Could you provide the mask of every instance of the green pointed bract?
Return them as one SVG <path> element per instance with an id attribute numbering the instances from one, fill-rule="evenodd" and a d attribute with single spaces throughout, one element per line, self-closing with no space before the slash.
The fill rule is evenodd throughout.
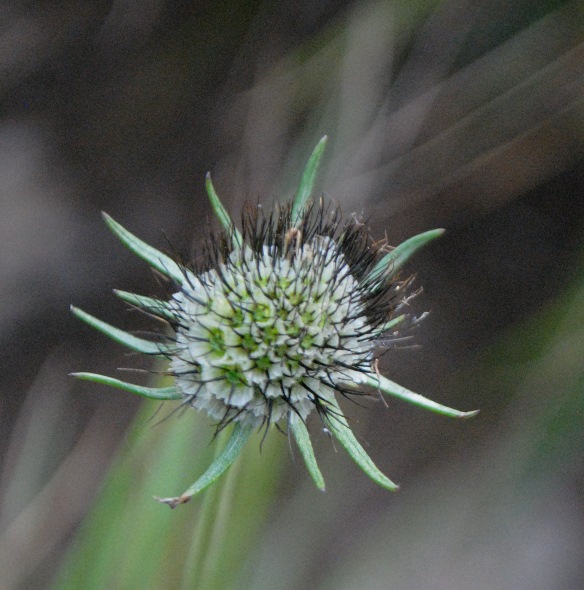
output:
<path id="1" fill-rule="evenodd" d="M 406 315 L 403 314 L 394 318 L 390 321 L 384 324 L 378 329 L 378 334 L 382 334 L 389 331 L 399 324 L 405 320 L 406 316 Z"/>
<path id="2" fill-rule="evenodd" d="M 235 248 L 241 248 L 243 244 L 243 239 L 240 232 L 236 229 L 234 224 L 226 209 L 221 202 L 217 194 L 213 185 L 210 172 L 208 172 L 206 178 L 206 190 L 212 207 L 219 221 L 223 228 L 231 237 Z"/>
<path id="3" fill-rule="evenodd" d="M 429 242 L 443 235 L 445 229 L 434 229 L 414 236 L 403 242 L 386 255 L 381 258 L 369 276 L 369 280 L 379 277 L 383 274 L 388 278 L 396 274 L 412 255 Z"/>
<path id="4" fill-rule="evenodd" d="M 466 412 L 459 411 L 437 403 L 431 400 L 413 392 L 392 381 L 381 375 L 376 375 L 367 377 L 363 381 L 363 383 L 375 388 L 384 393 L 401 399 L 430 411 L 450 417 L 457 418 L 469 418 L 478 414 L 478 410 Z"/>
<path id="5" fill-rule="evenodd" d="M 137 352 L 152 355 L 160 355 L 164 353 L 166 349 L 164 345 L 156 343 L 136 337 L 107 323 L 100 320 L 76 307 L 71 306 L 71 310 L 73 314 L 86 323 L 114 340 Z"/>
<path id="6" fill-rule="evenodd" d="M 199 493 L 212 484 L 232 465 L 239 455 L 252 433 L 254 429 L 252 425 L 243 425 L 240 423 L 235 423 L 232 433 L 230 438 L 221 452 L 210 466 L 200 478 L 180 496 L 172 498 L 155 498 L 161 502 L 167 504 L 172 508 L 187 502 L 194 496 Z"/>
<path id="7" fill-rule="evenodd" d="M 183 395 L 176 387 L 154 388 L 140 386 L 109 377 L 91 373 L 81 372 L 70 374 L 77 378 L 121 389 L 138 395 L 146 398 L 163 401 L 183 399 Z"/>
<path id="8" fill-rule="evenodd" d="M 114 289 L 114 294 L 124 301 L 139 309 L 153 314 L 159 317 L 163 317 L 170 320 L 174 319 L 175 315 L 167 302 L 161 300 L 140 295 L 120 290 Z"/>
<path id="9" fill-rule="evenodd" d="M 312 194 L 321 159 L 325 149 L 328 138 L 324 135 L 314 149 L 304 169 L 296 196 L 293 202 L 292 209 L 292 223 L 295 227 L 299 222 L 302 216 L 305 207 Z"/>
<path id="10" fill-rule="evenodd" d="M 379 470 L 372 460 L 357 440 L 333 394 L 326 395 L 326 400 L 331 409 L 327 414 L 326 421 L 328 427 L 332 433 L 362 470 L 374 481 L 381 486 L 391 491 L 396 491 L 400 487 L 393 482 Z"/>
<path id="11" fill-rule="evenodd" d="M 314 482 L 319 489 L 325 491 L 325 483 L 321 472 L 318 466 L 307 428 L 303 420 L 295 414 L 292 414 L 289 421 L 289 426 L 299 448 L 305 462 L 307 468 Z"/>
<path id="12" fill-rule="evenodd" d="M 103 217 L 110 230 L 133 252 L 162 274 L 170 278 L 177 283 L 182 285 L 186 279 L 185 274 L 186 270 L 170 258 L 156 249 L 150 246 L 135 236 L 118 223 L 106 213 L 102 212 Z"/>

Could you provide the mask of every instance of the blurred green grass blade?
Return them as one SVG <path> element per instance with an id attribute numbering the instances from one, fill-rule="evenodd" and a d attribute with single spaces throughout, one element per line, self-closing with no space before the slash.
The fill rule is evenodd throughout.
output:
<path id="1" fill-rule="evenodd" d="M 191 590 L 196 579 L 196 587 L 209 588 L 213 586 L 213 579 L 217 583 L 219 560 L 221 546 L 226 536 L 232 509 L 230 505 L 234 498 L 234 489 L 238 479 L 241 462 L 236 462 L 227 473 L 225 479 L 221 481 L 221 485 L 205 494 L 201 505 L 200 518 L 194 531 L 189 550 L 182 573 L 181 582 L 179 590 Z M 224 445 L 227 441 L 229 432 L 224 429 L 217 437 L 218 441 L 217 450 L 214 457 L 214 461 L 218 458 Z"/>
<path id="2" fill-rule="evenodd" d="M 246 578 L 250 573 L 260 537 L 265 527 L 265 520 L 270 511 L 272 499 L 278 492 L 278 481 L 287 456 L 286 438 L 272 429 L 262 444 L 261 453 L 257 444 L 247 443 L 237 461 L 221 479 L 204 493 L 197 523 L 204 530 L 193 530 L 189 545 L 190 555 L 184 562 L 182 584 L 175 587 L 185 590 L 203 588 L 207 590 L 237 590 L 250 587 L 246 583 Z"/>
<path id="3" fill-rule="evenodd" d="M 179 510 L 171 511 L 153 500 L 153 496 L 167 493 L 172 489 L 185 489 L 195 473 L 204 471 L 212 460 L 212 428 L 207 417 L 193 412 L 151 423 L 161 404 L 146 400 L 130 429 L 126 440 L 113 463 L 93 508 L 83 524 L 52 588 L 60 590 L 102 590 L 106 588 L 122 588 L 126 590 L 166 590 L 179 587 L 185 575 L 192 588 L 197 588 L 199 572 L 189 570 L 188 556 L 202 520 L 201 502 L 196 499 Z M 250 552 L 268 511 L 280 472 L 282 461 L 278 459 L 285 450 L 284 437 L 272 432 L 263 445 L 261 454 L 257 445 L 247 445 L 241 456 L 228 520 L 218 532 L 211 513 L 211 534 L 221 536 L 211 588 L 235 590 L 240 582 L 242 569 L 249 560 Z M 206 491 L 202 498 L 219 494 L 223 479 Z"/>
<path id="4" fill-rule="evenodd" d="M 187 468 L 187 455 L 192 468 L 196 467 L 197 457 L 184 452 L 184 448 L 195 448 L 202 444 L 201 460 L 204 460 L 208 431 L 202 425 L 198 415 L 193 415 L 194 420 L 167 420 L 153 427 L 147 423 L 157 411 L 158 403 L 145 402 L 130 431 L 126 442 L 111 467 L 97 502 L 85 522 L 55 584 L 54 588 L 99 590 L 106 588 L 140 589 L 145 587 L 145 580 L 155 579 L 166 546 L 181 527 L 181 523 L 153 501 L 152 496 L 179 482 Z"/>
<path id="5" fill-rule="evenodd" d="M 243 426 L 238 422 L 234 424 L 231 436 L 221 451 L 206 470 L 201 477 L 178 497 L 166 498 L 157 498 L 161 503 L 165 503 L 169 505 L 173 508 L 188 501 L 193 497 L 211 485 L 230 468 L 241 452 L 247 442 L 253 431 L 253 426 L 247 425 Z"/>

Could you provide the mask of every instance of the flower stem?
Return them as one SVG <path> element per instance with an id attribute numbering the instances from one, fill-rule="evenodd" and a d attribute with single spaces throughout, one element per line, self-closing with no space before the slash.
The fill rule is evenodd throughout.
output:
<path id="1" fill-rule="evenodd" d="M 204 561 L 200 565 L 200 582 L 198 587 L 202 589 L 220 588 L 218 573 L 220 562 L 219 558 L 225 535 L 228 534 L 228 527 L 233 507 L 232 500 L 236 490 L 241 466 L 241 462 L 239 461 L 230 470 L 217 495 L 218 496 L 214 512 L 213 526 L 210 532 L 208 544 Z"/>
<path id="2" fill-rule="evenodd" d="M 180 590 L 191 590 L 193 586 L 193 580 L 197 581 L 195 588 L 207 588 L 200 583 L 204 572 L 207 578 L 209 574 L 207 560 L 211 551 L 211 541 L 216 540 L 219 535 L 218 528 L 225 523 L 225 518 L 217 518 L 218 510 L 222 503 L 223 498 L 226 494 L 225 489 L 232 487 L 232 480 L 236 477 L 238 468 L 238 461 L 227 474 L 225 479 L 205 491 L 202 503 L 198 513 L 199 517 L 185 562 L 181 581 Z M 219 455 L 222 447 L 227 442 L 229 435 L 229 429 L 225 429 L 218 435 L 214 460 Z"/>

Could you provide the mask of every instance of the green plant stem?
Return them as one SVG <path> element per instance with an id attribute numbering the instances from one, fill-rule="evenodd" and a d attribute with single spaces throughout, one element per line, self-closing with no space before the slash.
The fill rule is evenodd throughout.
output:
<path id="1" fill-rule="evenodd" d="M 241 461 L 237 461 L 235 465 L 231 468 L 226 477 L 218 494 L 218 501 L 215 507 L 216 518 L 214 519 L 206 554 L 206 558 L 201 565 L 201 575 L 199 588 L 203 589 L 220 588 L 218 584 L 218 567 L 220 563 L 220 555 L 223 545 L 223 541 L 228 531 L 229 523 L 233 508 L 233 499 L 240 479 L 239 474 L 241 467 Z"/>
<path id="2" fill-rule="evenodd" d="M 226 479 L 209 488 L 205 491 L 202 503 L 198 513 L 199 517 L 190 546 L 189 552 L 186 558 L 182 576 L 180 590 L 191 590 L 193 586 L 193 580 L 197 580 L 196 587 L 202 590 L 207 587 L 200 585 L 203 569 L 207 569 L 206 564 L 211 547 L 211 540 L 217 536 L 216 530 L 218 525 L 217 510 L 221 505 L 227 484 L 233 479 L 237 472 L 240 461 L 238 460 L 231 468 L 226 475 Z M 229 429 L 224 429 L 217 438 L 216 445 L 215 460 L 228 439 L 230 434 Z"/>

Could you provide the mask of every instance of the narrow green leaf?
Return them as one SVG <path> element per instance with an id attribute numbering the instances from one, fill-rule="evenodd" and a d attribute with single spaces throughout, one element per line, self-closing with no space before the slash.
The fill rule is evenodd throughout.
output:
<path id="1" fill-rule="evenodd" d="M 434 229 L 414 236 L 403 242 L 382 258 L 371 272 L 369 276 L 369 280 L 377 278 L 383 273 L 387 273 L 388 278 L 392 276 L 399 271 L 402 266 L 408 261 L 411 256 L 430 241 L 439 237 L 446 231 L 443 229 Z"/>
<path id="2" fill-rule="evenodd" d="M 321 472 L 317 464 L 316 459 L 307 428 L 305 424 L 301 418 L 294 414 L 290 418 L 289 425 L 291 429 L 305 462 L 306 466 L 316 485 L 320 490 L 325 491 L 325 483 Z"/>
<path id="3" fill-rule="evenodd" d="M 121 389 L 150 399 L 161 400 L 176 400 L 183 399 L 183 395 L 175 386 L 160 388 L 153 388 L 141 386 L 129 383 L 113 378 L 96 374 L 83 372 L 71 373 L 71 376 L 81 379 Z"/>
<path id="4" fill-rule="evenodd" d="M 327 424 L 332 433 L 343 446 L 352 458 L 365 473 L 378 484 L 391 491 L 396 491 L 399 487 L 380 471 L 366 452 L 357 440 L 333 394 L 329 394 L 326 398 L 333 410 L 334 414 L 328 417 Z"/>
<path id="5" fill-rule="evenodd" d="M 114 289 L 114 294 L 124 301 L 140 309 L 166 319 L 175 319 L 175 315 L 167 302 L 161 300 L 140 295 L 120 290 Z"/>
<path id="6" fill-rule="evenodd" d="M 151 266 L 166 276 L 170 278 L 180 285 L 186 281 L 185 270 L 169 257 L 142 241 L 124 228 L 106 213 L 102 211 L 102 216 L 110 229 L 131 251 L 144 260 Z"/>
<path id="7" fill-rule="evenodd" d="M 428 410 L 437 413 L 450 417 L 459 418 L 467 418 L 472 417 L 478 414 L 479 410 L 464 412 L 460 411 L 444 406 L 411 391 L 388 379 L 380 375 L 372 376 L 364 378 L 364 384 L 368 385 L 375 388 L 388 395 L 391 395 Z"/>
<path id="8" fill-rule="evenodd" d="M 310 199 L 313 189 L 321 159 L 325 149 L 328 138 L 324 135 L 314 149 L 304 169 L 296 196 L 292 206 L 292 223 L 295 227 L 299 222 L 302 216 L 306 203 Z"/>
<path id="9" fill-rule="evenodd" d="M 253 427 L 249 425 L 243 426 L 239 423 L 236 423 L 233 428 L 232 435 L 221 452 L 210 466 L 200 478 L 180 496 L 172 498 L 155 498 L 161 502 L 167 504 L 172 508 L 187 502 L 194 496 L 216 481 L 234 462 L 242 450 L 251 435 L 253 431 Z"/>
<path id="10" fill-rule="evenodd" d="M 206 176 L 206 190 L 212 207 L 219 221 L 225 230 L 232 238 L 235 248 L 241 248 L 243 244 L 243 240 L 241 234 L 236 228 L 232 220 L 227 211 L 221 202 L 217 194 L 213 185 L 210 172 L 208 172 Z"/>
<path id="11" fill-rule="evenodd" d="M 76 307 L 72 306 L 70 308 L 73 314 L 83 321 L 112 339 L 137 352 L 147 354 L 162 355 L 165 349 L 164 345 L 139 338 L 119 329 L 114 327 L 107 323 L 100 320 Z"/>

